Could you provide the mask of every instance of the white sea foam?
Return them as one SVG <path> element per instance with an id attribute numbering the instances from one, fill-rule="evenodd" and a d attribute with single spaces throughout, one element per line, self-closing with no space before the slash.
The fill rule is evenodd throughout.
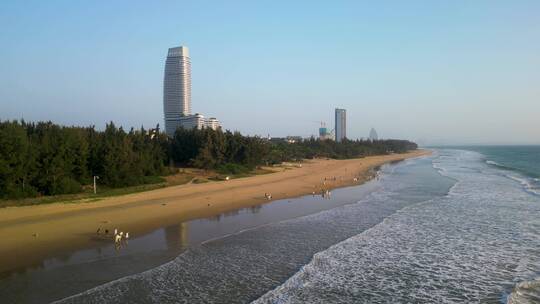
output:
<path id="1" fill-rule="evenodd" d="M 316 253 L 374 226 L 393 213 L 402 208 L 428 199 L 435 196 L 445 195 L 452 182 L 429 170 L 432 162 L 428 159 L 418 160 L 422 169 L 406 169 L 417 162 L 404 163 L 382 168 L 386 175 L 385 180 L 380 182 L 380 188 L 358 203 L 347 205 L 307 216 L 262 226 L 230 235 L 225 239 L 218 239 L 190 249 L 171 262 L 143 273 L 131 276 L 115 281 L 63 300 L 61 303 L 193 303 L 245 303 L 263 294 L 291 276 Z"/>
<path id="2" fill-rule="evenodd" d="M 505 174 L 505 176 L 521 184 L 524 189 L 526 191 L 536 195 L 540 195 L 540 190 L 538 186 L 539 185 L 535 185 L 536 180 L 535 182 L 536 179 L 532 179 L 514 174 Z"/>
<path id="3" fill-rule="evenodd" d="M 444 167 L 443 168 L 439 162 L 435 162 L 435 160 L 432 164 L 433 168 L 440 172 L 445 172 L 446 169 Z"/>
<path id="4" fill-rule="evenodd" d="M 530 280 L 540 271 L 540 237 L 538 229 L 540 222 L 539 198 L 521 191 L 498 172 L 487 170 L 476 153 L 458 153 L 455 158 L 447 157 L 438 158 L 439 165 L 447 169 L 446 174 L 458 180 L 450 195 L 403 209 L 369 230 L 316 254 L 311 261 L 286 282 L 258 299 L 255 303 L 345 303 L 358 301 L 379 303 L 388 302 L 434 303 L 501 302 L 514 286 L 512 282 Z M 514 290 L 511 299 L 526 298 L 529 302 L 521 300 L 509 303 L 538 303 L 537 281 L 519 284 Z"/>
<path id="5" fill-rule="evenodd" d="M 487 164 L 496 166 L 503 167 L 503 166 L 498 163 L 494 161 L 488 160 L 486 160 L 486 162 Z"/>
<path id="6" fill-rule="evenodd" d="M 262 295 L 255 303 L 340 303 L 363 302 L 386 303 L 390 302 L 429 303 L 498 302 L 513 299 L 522 299 L 524 294 L 535 296 L 534 283 L 515 284 L 533 280 L 540 271 L 540 209 L 540 198 L 523 191 L 496 168 L 488 166 L 481 155 L 474 152 L 441 150 L 431 165 L 427 162 L 420 172 L 431 171 L 430 175 L 421 180 L 418 175 L 407 175 L 398 168 L 407 167 L 407 163 L 389 168 L 381 189 L 358 203 L 295 219 L 251 229 L 192 248 L 169 263 L 143 273 L 121 279 L 64 300 L 65 303 L 158 303 L 245 302 Z M 446 195 L 436 191 L 440 186 L 428 184 L 445 175 L 457 181 Z M 429 169 L 432 165 L 441 175 Z"/>
<path id="7" fill-rule="evenodd" d="M 540 185 L 538 185 L 539 179 L 537 178 L 533 178 L 527 177 L 522 175 L 517 172 L 512 172 L 512 170 L 506 166 L 503 165 L 491 160 L 486 160 L 487 165 L 492 165 L 505 170 L 503 175 L 519 183 L 523 186 L 524 190 L 536 195 L 540 195 Z"/>
<path id="8" fill-rule="evenodd" d="M 527 304 L 540 303 L 540 278 L 536 278 L 535 280 L 528 281 L 524 281 L 517 284 L 516 285 L 509 296 L 507 298 L 507 304 Z"/>

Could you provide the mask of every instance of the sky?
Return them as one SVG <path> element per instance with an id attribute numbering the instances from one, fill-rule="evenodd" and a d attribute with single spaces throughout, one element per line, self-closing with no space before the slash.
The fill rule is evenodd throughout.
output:
<path id="1" fill-rule="evenodd" d="M 367 137 L 372 126 L 381 137 L 408 139 L 424 145 L 457 144 L 540 144 L 540 1 L 165 1 L 52 1 L 3 1 L 0 10 L 0 120 L 23 119 L 30 121 L 48 121 L 68 125 L 94 125 L 101 130 L 109 120 L 127 129 L 163 125 L 163 71 L 168 47 L 189 46 L 192 66 L 192 111 L 219 118 L 225 128 L 251 135 L 285 136 L 290 135 L 310 136 L 317 133 L 320 120 L 333 129 L 334 108 L 347 108 L 347 134 L 349 138 Z"/>

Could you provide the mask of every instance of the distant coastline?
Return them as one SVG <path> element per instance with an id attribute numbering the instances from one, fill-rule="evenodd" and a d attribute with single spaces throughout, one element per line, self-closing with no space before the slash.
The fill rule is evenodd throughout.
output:
<path id="1" fill-rule="evenodd" d="M 407 153 L 365 157 L 366 158 L 343 160 L 324 160 L 320 159 L 306 162 L 302 167 L 275 173 L 212 183 L 181 185 L 121 196 L 105 198 L 101 201 L 82 204 L 54 204 L 20 207 L 12 207 L 0 209 L 0 237 L 4 241 L 0 251 L 0 273 L 5 273 L 38 263 L 44 258 L 79 249 L 96 247 L 106 240 L 95 238 L 96 228 L 110 229 L 119 228 L 136 236 L 158 228 L 192 219 L 207 217 L 240 208 L 266 203 L 265 193 L 271 194 L 273 200 L 300 196 L 314 192 L 318 194 L 322 191 L 364 182 L 370 178 L 372 169 L 387 163 L 430 154 L 429 150 L 416 150 Z"/>
<path id="2" fill-rule="evenodd" d="M 186 129 L 179 127 L 171 137 L 160 131 L 159 125 L 152 129 L 133 129 L 126 131 L 110 122 L 102 132 L 93 126 L 83 127 L 58 125 L 50 122 L 0 121 L 0 161 L 0 198 L 13 201 L 2 205 L 25 205 L 20 199 L 35 198 L 49 198 L 54 196 L 86 194 L 91 198 L 98 197 L 96 188 L 117 189 L 165 182 L 163 177 L 178 172 L 178 168 L 192 168 L 216 171 L 226 176 L 252 173 L 261 167 L 286 162 L 318 158 L 349 159 L 364 156 L 406 152 L 418 148 L 415 143 L 405 140 L 386 139 L 382 140 L 351 140 L 345 138 L 338 142 L 328 139 L 310 138 L 290 140 L 247 136 L 219 128 Z M 38 203 L 52 201 L 47 199 L 38 199 Z"/>

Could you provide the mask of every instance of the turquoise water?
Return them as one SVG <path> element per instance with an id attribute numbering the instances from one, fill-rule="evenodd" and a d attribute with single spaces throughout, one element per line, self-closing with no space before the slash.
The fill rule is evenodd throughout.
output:
<path id="1" fill-rule="evenodd" d="M 521 183 L 529 192 L 540 195 L 540 146 L 460 146 L 451 148 L 479 152 L 485 160 L 488 165 L 493 166 L 506 172 L 507 176 Z"/>
<path id="2" fill-rule="evenodd" d="M 466 147 L 461 147 L 461 149 L 478 152 L 484 155 L 487 160 L 499 165 L 500 167 L 516 171 L 532 178 L 540 178 L 540 146 L 470 146 Z"/>

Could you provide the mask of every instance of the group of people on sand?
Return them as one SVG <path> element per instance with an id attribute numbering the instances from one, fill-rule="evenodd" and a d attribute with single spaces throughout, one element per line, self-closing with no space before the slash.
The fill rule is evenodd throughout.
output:
<path id="1" fill-rule="evenodd" d="M 321 188 L 321 196 L 324 198 L 330 199 L 331 193 L 329 190 L 323 188 L 322 190 Z M 335 176 L 330 178 L 325 177 L 322 183 L 323 185 L 324 186 L 325 186 L 327 181 L 336 181 L 339 179 Z M 358 177 L 354 177 L 353 180 L 353 182 L 357 182 L 361 179 Z M 342 178 L 340 175 L 339 180 L 343 180 L 343 176 Z M 315 191 L 314 192 L 313 190 L 312 195 L 315 196 Z M 379 175 L 377 172 L 377 180 Z"/>
<path id="2" fill-rule="evenodd" d="M 120 231 L 120 233 L 116 227 L 114 230 L 114 233 L 112 234 L 112 238 L 115 243 L 115 244 L 119 244 L 123 241 L 127 241 L 129 238 L 129 232 L 124 232 Z M 101 235 L 102 231 L 102 229 L 103 228 L 99 227 L 96 232 L 97 235 Z M 106 228 L 103 232 L 105 236 L 109 236 L 109 230 L 107 229 Z"/>
<path id="3" fill-rule="evenodd" d="M 326 189 L 327 190 L 322 190 L 321 196 L 324 197 L 322 198 L 330 199 L 331 194 L 330 190 Z"/>
<path id="4" fill-rule="evenodd" d="M 331 191 L 323 188 L 322 190 L 321 188 L 321 195 L 323 198 L 330 199 L 331 193 Z M 336 181 L 339 179 L 335 176 L 334 176 L 330 178 L 325 177 L 322 183 L 324 185 L 326 185 L 326 181 Z M 264 195 L 267 200 L 271 200 L 272 199 L 272 195 L 268 193 L 264 193 Z M 353 180 L 354 182 L 358 182 L 360 179 L 358 177 L 354 177 Z M 377 181 L 379 178 L 379 172 L 377 172 Z M 312 195 L 315 196 L 316 194 L 315 190 L 314 192 L 313 190 Z M 343 180 L 343 176 L 342 178 L 340 175 L 339 180 Z"/>
<path id="5" fill-rule="evenodd" d="M 327 189 L 322 189 L 321 191 L 321 195 L 323 198 L 330 199 L 331 193 L 331 191 Z M 313 197 L 315 197 L 316 193 L 314 190 L 312 193 Z"/>

